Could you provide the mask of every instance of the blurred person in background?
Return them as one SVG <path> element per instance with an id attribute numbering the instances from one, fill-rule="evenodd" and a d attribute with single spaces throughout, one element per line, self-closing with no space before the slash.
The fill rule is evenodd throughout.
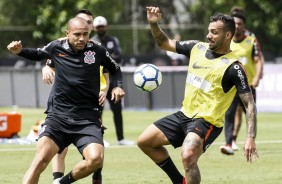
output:
<path id="1" fill-rule="evenodd" d="M 256 92 L 255 88 L 259 85 L 259 82 L 263 75 L 264 58 L 260 48 L 259 43 L 256 37 L 250 31 L 246 31 L 245 25 L 246 23 L 246 19 L 244 15 L 242 10 L 237 7 L 231 9 L 231 16 L 235 19 L 236 27 L 236 31 L 231 43 L 231 50 L 238 56 L 246 71 L 248 79 L 248 82 L 252 90 L 253 95 L 256 102 Z M 241 123 L 242 112 L 245 110 L 241 101 L 237 93 L 230 107 L 226 113 L 225 118 L 225 134 L 226 144 L 219 147 L 223 154 L 229 155 L 233 155 L 235 151 L 240 150 L 236 143 L 236 138 L 237 138 Z"/>
<path id="2" fill-rule="evenodd" d="M 243 110 L 242 106 L 238 106 L 236 112 L 235 117 L 235 121 L 233 134 L 234 140 L 232 143 L 232 147 L 235 151 L 239 150 L 239 148 L 236 144 L 236 139 L 240 129 L 242 121 L 242 116 Z M 255 38 L 256 38 L 256 39 L 259 55 L 260 60 L 263 64 L 264 66 L 265 59 L 264 61 L 264 56 L 260 48 L 260 45 L 258 39 L 257 41 L 256 35 L 245 27 L 245 35 L 247 36 L 251 36 Z M 243 8 L 238 6 L 235 6 L 231 8 L 230 14 L 232 14 L 239 13 L 244 14 L 244 12 Z M 262 74 L 261 79 L 263 76 L 263 72 L 262 70 Z"/>
<path id="3" fill-rule="evenodd" d="M 98 16 L 94 19 L 93 23 L 94 29 L 96 33 L 91 39 L 92 40 L 100 42 L 108 51 L 111 57 L 119 64 L 123 63 L 122 62 L 121 49 L 118 38 L 115 37 L 107 34 L 107 28 L 108 24 L 106 18 L 102 16 Z M 128 140 L 124 138 L 123 122 L 122 109 L 122 102 L 120 101 L 116 103 L 115 103 L 109 99 L 111 99 L 111 95 L 109 92 L 107 95 L 107 99 L 109 103 L 111 111 L 113 112 L 114 125 L 115 125 L 117 139 L 119 145 L 134 145 L 135 143 L 134 141 Z M 107 91 L 111 91 L 113 87 L 113 82 L 110 75 L 110 83 L 109 90 Z"/>
<path id="4" fill-rule="evenodd" d="M 256 133 L 256 108 L 251 91 L 248 85 L 246 74 L 242 66 L 238 61 L 238 57 L 230 50 L 230 44 L 235 31 L 235 24 L 234 19 L 230 16 L 218 13 L 210 17 L 210 22 L 208 28 L 207 43 L 195 40 L 178 41 L 168 38 L 158 25 L 161 19 L 162 14 L 158 7 L 147 7 L 147 19 L 150 26 L 152 35 L 156 43 L 161 49 L 184 54 L 190 59 L 188 69 L 187 78 L 185 84 L 185 92 L 181 110 L 158 120 L 144 130 L 142 134 L 138 137 L 137 143 L 140 149 L 167 174 L 173 184 L 199 184 L 201 180 L 200 170 L 198 166 L 198 161 L 201 156 L 221 133 L 224 125 L 224 116 L 234 97 L 237 90 L 247 110 L 248 118 L 248 130 L 244 147 L 244 152 L 247 162 L 251 162 L 258 157 L 255 141 Z M 182 147 L 181 154 L 182 162 L 185 172 L 185 179 L 181 174 L 173 162 L 165 145 L 171 145 L 175 148 Z"/>

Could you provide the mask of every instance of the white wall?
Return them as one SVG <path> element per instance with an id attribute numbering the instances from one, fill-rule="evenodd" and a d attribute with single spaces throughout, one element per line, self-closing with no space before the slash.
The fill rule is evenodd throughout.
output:
<path id="1" fill-rule="evenodd" d="M 263 112 L 282 112 L 282 64 L 266 64 L 264 67 L 264 74 L 262 79 L 257 89 L 257 107 L 258 111 Z"/>

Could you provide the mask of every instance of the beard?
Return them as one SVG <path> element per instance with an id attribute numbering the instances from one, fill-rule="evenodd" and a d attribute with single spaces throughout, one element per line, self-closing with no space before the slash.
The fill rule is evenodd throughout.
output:
<path id="1" fill-rule="evenodd" d="M 235 32 L 234 36 L 237 37 L 241 37 L 244 33 L 244 31 L 235 31 Z"/>
<path id="2" fill-rule="evenodd" d="M 102 30 L 104 31 L 98 31 L 97 34 L 99 37 L 103 37 L 106 33 L 106 31 Z"/>
<path id="3" fill-rule="evenodd" d="M 209 39 L 208 38 L 209 44 L 209 49 L 213 51 L 215 50 L 217 46 L 216 47 L 216 43 Z"/>
<path id="4" fill-rule="evenodd" d="M 217 47 L 214 45 L 213 46 L 209 46 L 209 49 L 213 51 L 216 50 Z"/>
<path id="5" fill-rule="evenodd" d="M 214 52 L 217 53 L 217 51 L 225 47 L 224 46 L 225 39 L 222 37 L 223 38 L 219 39 L 216 41 L 209 40 L 209 49 Z"/>

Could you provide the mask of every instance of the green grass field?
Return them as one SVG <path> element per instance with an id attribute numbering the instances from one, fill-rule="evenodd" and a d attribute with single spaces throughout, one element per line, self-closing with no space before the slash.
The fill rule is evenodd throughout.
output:
<path id="1" fill-rule="evenodd" d="M 257 147 L 260 158 L 251 164 L 247 163 L 241 149 L 232 156 L 222 155 L 219 151 L 219 146 L 223 144 L 224 140 L 223 133 L 199 160 L 199 166 L 201 171 L 203 184 L 282 184 L 282 136 L 281 132 L 282 128 L 282 114 L 260 113 L 258 116 L 258 126 Z M 117 145 L 115 131 L 112 120 L 112 115 L 110 111 L 106 110 L 103 115 L 104 123 L 108 128 L 105 135 L 105 140 L 111 143 L 110 147 L 106 148 L 105 153 L 105 159 L 103 173 L 103 184 L 153 184 L 160 183 L 169 184 L 170 180 L 150 159 L 141 152 L 137 146 L 126 147 Z M 34 156 L 35 149 L 35 145 L 0 144 L 0 157 L 1 161 L 0 174 L 0 184 L 17 184 L 21 183 L 22 177 L 29 166 Z M 159 118 L 171 113 L 163 111 L 137 111 L 123 110 L 124 120 L 125 136 L 127 139 L 136 140 L 139 134 L 150 124 Z M 32 125 L 38 120 L 45 118 L 44 109 L 39 109 L 19 108 L 18 110 L 22 115 L 22 129 L 20 133 L 21 138 L 27 135 Z M 77 150 L 72 145 L 66 159 L 66 172 L 69 172 L 72 168 L 81 158 Z M 181 158 L 181 149 L 174 149 L 168 146 L 172 158 L 181 172 L 183 173 Z M 50 164 L 42 174 L 40 180 L 39 184 L 48 184 L 53 183 Z M 239 147 L 242 147 L 245 136 L 245 127 L 243 124 L 238 140 Z M 79 184 L 91 184 L 91 176 L 76 182 Z M 10 108 L 0 108 L 0 112 L 7 112 L 13 110 Z"/>

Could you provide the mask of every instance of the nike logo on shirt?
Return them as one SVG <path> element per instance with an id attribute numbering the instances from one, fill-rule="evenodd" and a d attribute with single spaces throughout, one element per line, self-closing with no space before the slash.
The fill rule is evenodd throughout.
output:
<path id="1" fill-rule="evenodd" d="M 63 57 L 68 56 L 66 54 L 60 53 L 58 55 L 59 57 Z"/>
<path id="2" fill-rule="evenodd" d="M 212 67 L 201 66 L 197 65 L 197 62 L 195 62 L 192 67 L 195 69 L 207 69 Z"/>

